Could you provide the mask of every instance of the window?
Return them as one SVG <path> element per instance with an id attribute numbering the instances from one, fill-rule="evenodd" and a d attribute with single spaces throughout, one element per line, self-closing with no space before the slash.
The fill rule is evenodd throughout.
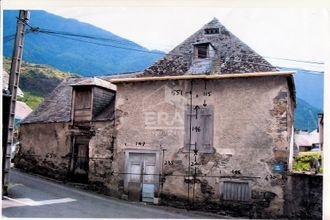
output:
<path id="1" fill-rule="evenodd" d="M 213 139 L 213 106 L 193 106 L 191 110 L 191 106 L 188 106 L 185 113 L 185 151 L 189 151 L 189 144 L 191 152 L 196 149 L 201 153 L 213 153 L 213 147 L 212 149 Z"/>
<path id="2" fill-rule="evenodd" d="M 230 181 L 222 181 L 224 182 L 220 182 L 220 189 L 221 197 L 223 200 L 234 201 L 249 201 L 251 198 L 251 191 L 250 186 L 248 182 Z"/>
<path id="3" fill-rule="evenodd" d="M 210 34 L 219 34 L 219 28 L 208 28 L 206 29 L 205 30 L 205 34 L 209 35 Z"/>
<path id="4" fill-rule="evenodd" d="M 207 44 L 199 44 L 201 45 L 197 45 L 196 44 L 195 49 L 197 52 L 197 58 L 202 59 L 207 58 L 208 56 L 208 49 L 209 45 Z"/>

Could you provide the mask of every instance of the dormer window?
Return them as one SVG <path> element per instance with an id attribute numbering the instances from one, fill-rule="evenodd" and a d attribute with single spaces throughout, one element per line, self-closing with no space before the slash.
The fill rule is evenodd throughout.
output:
<path id="1" fill-rule="evenodd" d="M 215 34 L 219 34 L 219 28 L 208 28 L 206 29 L 205 30 L 205 34 L 208 35 Z"/>
<path id="2" fill-rule="evenodd" d="M 194 45 L 194 47 L 195 57 L 199 59 L 204 59 L 209 57 L 209 43 L 203 43 L 205 44 L 200 44 Z"/>
<path id="3" fill-rule="evenodd" d="M 72 100 L 72 121 L 75 122 L 82 123 L 89 122 L 97 117 L 107 108 L 113 108 L 111 106 L 114 101 L 115 94 L 116 90 L 116 86 L 107 81 L 98 78 L 92 77 L 94 78 L 88 78 L 81 80 L 81 81 L 71 85 L 73 87 Z M 112 111 L 112 109 L 109 110 Z"/>

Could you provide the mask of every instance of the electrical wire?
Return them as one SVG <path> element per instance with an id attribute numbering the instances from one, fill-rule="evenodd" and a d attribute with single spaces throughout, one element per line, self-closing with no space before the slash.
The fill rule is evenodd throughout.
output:
<path id="1" fill-rule="evenodd" d="M 136 51 L 146 53 L 162 55 L 165 55 L 165 53 L 145 50 L 129 47 L 125 47 L 128 46 L 135 46 L 133 45 L 129 45 L 121 43 L 126 41 L 116 39 L 99 37 L 95 36 L 80 34 L 62 31 L 58 31 L 47 29 L 32 26 L 32 25 L 28 24 L 25 20 L 20 20 L 25 23 L 29 28 L 26 33 L 40 33 L 71 40 L 102 46 L 111 47 L 120 49 Z M 317 64 L 324 64 L 323 62 L 307 61 L 283 58 L 279 58 L 266 56 L 263 57 L 259 55 L 247 54 L 238 54 L 235 56 L 243 57 L 247 56 L 248 57 L 256 57 L 273 59 L 277 59 L 298 62 L 302 63 Z M 275 67 L 270 64 L 264 63 L 251 62 L 242 60 L 238 61 L 234 59 L 234 62 L 239 63 L 246 63 L 273 68 Z M 92 40 L 101 41 L 107 41 L 105 42 L 112 41 L 125 46 L 123 46 L 120 46 L 112 44 L 108 44 L 79 39 L 77 38 L 84 38 Z M 4 36 L 4 41 L 10 41 L 14 39 L 15 35 Z M 231 58 L 235 55 L 233 54 L 221 65 L 224 66 L 228 62 L 232 62 Z M 182 56 L 184 55 L 175 54 L 171 53 L 172 56 Z"/>
<path id="2" fill-rule="evenodd" d="M 132 48 L 126 47 L 117 46 L 112 44 L 108 44 L 100 43 L 84 40 L 79 39 L 75 38 L 69 37 L 58 35 L 53 35 L 49 33 L 42 32 L 38 32 L 40 33 L 50 35 L 57 37 L 68 39 L 81 42 L 97 45 L 102 46 L 112 47 L 115 48 L 129 50 L 141 52 L 154 54 L 165 55 L 164 53 L 148 51 L 145 50 Z"/>

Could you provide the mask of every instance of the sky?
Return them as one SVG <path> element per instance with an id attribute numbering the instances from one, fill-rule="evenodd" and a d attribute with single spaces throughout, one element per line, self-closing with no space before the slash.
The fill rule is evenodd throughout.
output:
<path id="1" fill-rule="evenodd" d="M 321 62 L 325 61 L 327 48 L 326 48 L 328 29 L 328 15 L 326 9 L 314 8 L 231 8 L 209 7 L 138 7 L 120 7 L 72 7 L 49 10 L 47 11 L 67 18 L 73 18 L 94 25 L 135 42 L 149 49 L 155 49 L 167 52 L 171 50 L 204 25 L 215 17 L 233 33 L 257 52 L 264 57 L 282 58 L 307 61 Z M 319 71 L 323 71 L 324 65 L 316 64 L 311 64 L 267 58 L 273 65 L 291 67 L 302 68 Z"/>

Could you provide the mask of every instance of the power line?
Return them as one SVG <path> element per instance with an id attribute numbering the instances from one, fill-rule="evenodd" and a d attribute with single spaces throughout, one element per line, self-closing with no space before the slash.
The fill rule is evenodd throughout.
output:
<path id="1" fill-rule="evenodd" d="M 15 34 L 10 34 L 12 35 L 8 35 L 3 37 L 3 41 L 10 41 L 14 39 L 15 38 Z"/>
<path id="2" fill-rule="evenodd" d="M 9 34 L 11 35 L 7 35 L 3 37 L 3 41 L 8 41 L 8 42 L 15 39 L 15 34 Z M 31 29 L 29 29 L 25 31 L 25 35 L 26 35 L 35 31 L 31 31 Z"/>
<path id="3" fill-rule="evenodd" d="M 105 38 L 93 36 L 78 34 L 71 33 L 67 32 L 53 31 L 45 29 L 38 29 L 37 32 L 43 33 L 47 33 L 51 34 L 60 35 L 76 37 L 85 38 L 100 41 L 109 41 L 118 42 L 116 43 L 126 46 L 130 46 L 137 47 L 140 45 L 128 45 L 126 41 L 122 40 L 118 40 L 110 38 Z M 136 44 L 134 43 L 132 42 L 132 44 Z"/>
<path id="4" fill-rule="evenodd" d="M 26 25 L 31 28 L 26 33 L 40 33 L 47 34 L 52 36 L 64 38 L 76 41 L 97 45 L 102 46 L 111 47 L 121 49 L 130 50 L 152 54 L 165 55 L 165 53 L 149 51 L 136 48 L 128 47 L 124 47 L 127 46 L 135 46 L 121 43 L 126 41 L 100 37 L 89 35 L 80 34 L 62 31 L 58 31 L 36 27 L 34 27 L 22 20 Z M 262 58 L 276 59 L 285 60 L 303 63 L 316 64 L 324 64 L 323 62 L 307 61 L 291 59 L 284 58 L 280 58 L 265 56 L 263 57 L 259 55 L 247 54 L 236 54 L 242 57 L 246 56 Z M 237 62 L 234 58 L 234 62 L 243 63 L 247 63 L 273 68 L 275 67 L 271 65 L 266 63 L 260 63 L 245 61 L 242 60 Z M 111 41 L 116 42 L 124 46 L 120 46 L 112 44 L 107 44 L 96 42 L 78 39 L 79 38 L 83 38 L 100 41 Z M 9 35 L 4 37 L 4 41 L 9 41 L 14 39 L 14 36 Z M 233 62 L 230 59 L 225 61 L 222 65 L 224 65 L 228 62 Z M 170 54 L 173 56 L 184 56 L 180 54 Z M 229 58 L 236 56 L 233 53 Z"/>
<path id="5" fill-rule="evenodd" d="M 57 37 L 68 39 L 81 42 L 97 45 L 102 46 L 104 46 L 116 48 L 128 50 L 131 50 L 141 52 L 154 54 L 165 55 L 164 53 L 148 51 L 140 49 L 125 47 L 117 46 L 112 44 L 108 44 L 100 43 L 84 40 L 79 39 L 70 37 L 63 36 L 49 33 L 39 31 L 41 32 L 38 33 L 41 33 L 54 36 Z"/>

